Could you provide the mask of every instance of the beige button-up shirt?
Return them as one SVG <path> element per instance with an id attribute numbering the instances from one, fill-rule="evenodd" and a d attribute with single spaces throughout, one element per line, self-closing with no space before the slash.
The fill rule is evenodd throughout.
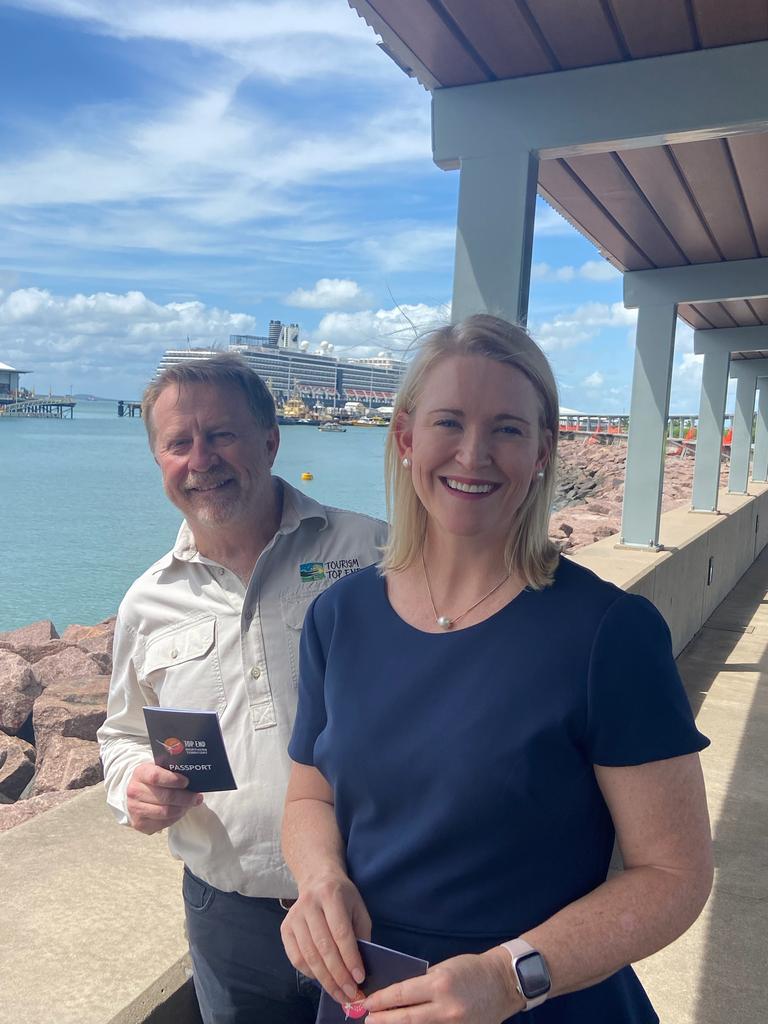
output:
<path id="1" fill-rule="evenodd" d="M 173 550 L 141 576 L 129 590 L 120 607 L 115 635 L 114 664 L 106 720 L 99 732 L 108 802 L 122 823 L 127 825 L 126 790 L 134 767 L 152 758 L 142 710 L 145 704 L 218 711 L 237 791 L 206 794 L 201 806 L 191 809 L 168 833 L 170 851 L 194 873 L 219 889 L 264 897 L 292 897 L 297 892 L 280 850 L 282 810 L 290 765 L 287 749 L 296 709 L 299 637 L 306 609 L 315 596 L 340 577 L 375 562 L 386 539 L 386 524 L 367 516 L 322 506 L 283 481 L 283 517 L 276 535 L 259 557 L 247 588 L 235 573 L 198 554 L 188 525 L 183 523 Z"/>

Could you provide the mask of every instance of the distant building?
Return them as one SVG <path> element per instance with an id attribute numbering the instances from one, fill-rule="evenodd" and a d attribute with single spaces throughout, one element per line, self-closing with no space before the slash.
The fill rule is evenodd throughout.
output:
<path id="1" fill-rule="evenodd" d="M 20 388 L 20 375 L 31 371 L 18 370 L 0 361 L 0 402 L 6 404 L 14 400 L 18 395 Z"/>

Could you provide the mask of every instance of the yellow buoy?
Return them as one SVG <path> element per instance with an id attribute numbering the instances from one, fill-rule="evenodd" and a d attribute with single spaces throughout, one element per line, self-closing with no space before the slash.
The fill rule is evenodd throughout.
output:
<path id="1" fill-rule="evenodd" d="M 308 481 L 313 479 L 313 474 L 310 472 L 306 472 L 306 471 L 301 473 L 301 480 Z"/>

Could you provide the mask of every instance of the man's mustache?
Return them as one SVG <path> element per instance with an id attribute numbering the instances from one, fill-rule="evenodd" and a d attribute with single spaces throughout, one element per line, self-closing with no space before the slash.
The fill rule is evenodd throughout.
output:
<path id="1" fill-rule="evenodd" d="M 189 473 L 185 481 L 184 486 L 184 491 L 195 490 L 203 490 L 212 488 L 219 484 L 232 479 L 231 475 L 225 473 L 207 474 L 201 474 Z"/>

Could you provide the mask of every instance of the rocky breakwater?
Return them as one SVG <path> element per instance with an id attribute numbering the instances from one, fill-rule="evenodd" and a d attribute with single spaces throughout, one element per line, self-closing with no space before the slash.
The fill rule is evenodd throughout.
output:
<path id="1" fill-rule="evenodd" d="M 562 551 L 569 552 L 620 532 L 627 450 L 626 443 L 614 438 L 611 443 L 588 443 L 593 439 L 579 440 L 560 439 L 558 446 L 558 482 L 549 530 L 550 537 Z M 664 486 L 662 502 L 662 512 L 691 502 L 693 457 L 668 454 L 665 461 Z"/>
<path id="2" fill-rule="evenodd" d="M 69 798 L 77 790 L 100 782 L 103 777 L 95 733 L 105 719 L 114 629 L 114 618 L 93 626 L 71 625 L 59 636 L 52 622 L 46 619 L 0 635 L 0 831 L 4 831 Z"/>

